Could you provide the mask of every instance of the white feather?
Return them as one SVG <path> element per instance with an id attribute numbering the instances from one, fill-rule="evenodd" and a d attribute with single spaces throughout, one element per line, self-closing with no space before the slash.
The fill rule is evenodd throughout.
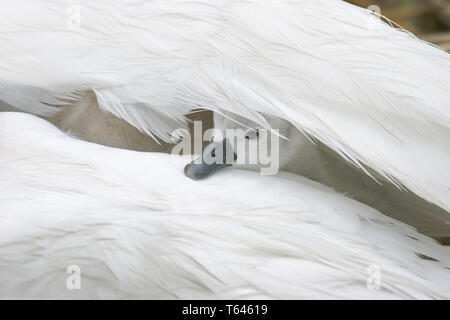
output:
<path id="1" fill-rule="evenodd" d="M 134 152 L 110 148 L 70 138 L 45 121 L 34 116 L 18 113 L 0 113 L 0 122 L 0 281 L 0 298 L 166 298 L 213 299 L 273 298 L 294 299 L 307 298 L 356 299 L 450 299 L 450 259 L 449 250 L 404 224 L 389 218 L 369 207 L 340 195 L 328 188 L 301 177 L 284 173 L 276 176 L 263 176 L 247 170 L 226 170 L 205 181 L 195 182 L 185 177 L 180 169 L 187 160 L 163 154 Z M 81 268 L 81 290 L 69 290 L 66 283 L 70 275 L 66 270 L 72 264 Z M 380 289 L 370 289 L 370 267 L 380 271 Z"/>
<path id="2" fill-rule="evenodd" d="M 287 119 L 304 132 L 320 140 L 360 167 L 370 167 L 394 183 L 406 187 L 425 199 L 449 211 L 450 164 L 450 59 L 447 53 L 375 18 L 367 11 L 337 0 L 193 1 L 182 0 L 146 1 L 121 0 L 117 1 L 59 0 L 17 0 L 3 4 L 0 14 L 0 99 L 16 107 L 39 114 L 47 114 L 56 110 L 46 105 L 74 99 L 85 90 L 94 90 L 102 109 L 109 111 L 145 132 L 152 132 L 165 140 L 169 139 L 171 130 L 184 124 L 183 115 L 193 108 L 200 108 L 233 112 L 266 126 L 262 113 Z M 69 28 L 72 21 L 68 9 L 74 5 L 81 10 L 80 28 Z"/>

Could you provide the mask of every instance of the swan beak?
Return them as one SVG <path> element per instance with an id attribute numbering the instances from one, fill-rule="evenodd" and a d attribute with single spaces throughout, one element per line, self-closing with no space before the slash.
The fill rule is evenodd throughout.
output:
<path id="1" fill-rule="evenodd" d="M 200 180 L 208 176 L 219 169 L 227 167 L 232 165 L 236 159 L 236 155 L 233 150 L 227 139 L 222 140 L 224 141 L 218 142 L 213 142 L 206 147 L 201 157 L 193 161 L 185 166 L 184 170 L 184 174 L 188 177 L 194 180 Z"/>

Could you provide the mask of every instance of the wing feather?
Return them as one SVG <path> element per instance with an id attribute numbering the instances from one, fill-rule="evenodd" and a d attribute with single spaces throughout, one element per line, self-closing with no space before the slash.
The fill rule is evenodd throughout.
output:
<path id="1" fill-rule="evenodd" d="M 198 1 L 179 0 L 138 2 L 131 0 L 121 0 L 116 2 L 79 0 L 80 18 L 79 30 L 71 30 L 67 24 L 67 10 L 73 3 L 68 0 L 48 0 L 42 1 L 19 0 L 7 3 L 0 13 L 0 99 L 13 106 L 38 114 L 55 112 L 53 105 L 77 99 L 81 91 L 93 90 L 102 109 L 111 112 L 146 133 L 168 140 L 172 131 L 185 123 L 183 115 L 197 107 L 244 116 L 264 126 L 269 126 L 262 115 L 268 114 L 286 119 L 307 134 L 318 139 L 361 168 L 369 167 L 391 181 L 450 211 L 450 68 L 450 57 L 444 51 L 376 18 L 368 11 L 338 0 Z"/>

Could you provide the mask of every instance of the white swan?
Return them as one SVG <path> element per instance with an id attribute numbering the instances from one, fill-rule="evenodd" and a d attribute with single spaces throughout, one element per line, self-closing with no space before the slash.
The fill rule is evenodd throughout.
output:
<path id="1" fill-rule="evenodd" d="M 405 225 L 383 215 L 371 208 L 349 199 L 328 188 L 302 177 L 284 173 L 276 176 L 261 176 L 255 172 L 243 170 L 225 170 L 202 182 L 194 182 L 183 175 L 181 168 L 188 161 L 164 154 L 144 153 L 109 148 L 70 138 L 45 121 L 32 115 L 5 112 L 0 114 L 0 268 L 0 298 L 298 298 L 338 298 L 373 299 L 450 298 L 450 251 Z M 68 290 L 67 283 L 75 265 L 81 273 L 81 289 Z"/>
<path id="2" fill-rule="evenodd" d="M 395 185 L 409 189 L 428 202 L 440 207 L 441 221 L 448 222 L 450 178 L 450 59 L 448 54 L 403 31 L 396 30 L 364 10 L 336 0 L 270 1 L 209 0 L 120 1 L 56 0 L 19 0 L 2 5 L 0 16 L 0 100 L 11 107 L 42 115 L 55 115 L 62 103 L 76 112 L 83 104 L 72 107 L 87 91 L 93 91 L 101 108 L 123 119 L 144 132 L 168 140 L 172 130 L 184 125 L 184 114 L 195 108 L 211 109 L 219 114 L 245 117 L 260 127 L 270 127 L 274 117 L 288 121 L 292 127 L 318 140 L 363 171 L 374 174 Z M 251 172 L 223 172 L 201 184 L 186 180 L 179 165 L 169 169 L 167 156 L 114 150 L 72 140 L 30 116 L 1 114 L 0 134 L 3 189 L 0 214 L 4 220 L 0 241 L 1 295 L 7 297 L 159 297 L 221 297 L 448 298 L 448 251 L 412 229 L 371 209 L 303 178 L 283 174 L 278 177 L 261 177 Z M 65 270 L 67 264 L 83 265 L 85 291 L 67 291 Z M 371 266 L 382 269 L 383 285 L 381 290 L 367 290 L 365 270 Z M 198 203 L 205 195 L 215 201 Z M 17 127 L 30 126 L 19 133 Z"/>
<path id="3" fill-rule="evenodd" d="M 120 1 L 60 0 L 15 0 L 2 4 L 0 15 L 0 39 L 3 48 L 0 54 L 0 99 L 14 107 L 42 115 L 57 112 L 51 105 L 76 101 L 85 90 L 94 90 L 101 108 L 121 117 L 144 132 L 168 139 L 171 131 L 184 123 L 183 115 L 196 107 L 231 113 L 251 119 L 261 126 L 270 126 L 260 114 L 266 114 L 287 120 L 303 132 L 317 139 L 360 168 L 370 168 L 386 180 L 412 191 L 427 201 L 449 212 L 450 164 L 450 59 L 447 53 L 383 22 L 368 11 L 338 0 L 267 0 L 208 0 Z"/>

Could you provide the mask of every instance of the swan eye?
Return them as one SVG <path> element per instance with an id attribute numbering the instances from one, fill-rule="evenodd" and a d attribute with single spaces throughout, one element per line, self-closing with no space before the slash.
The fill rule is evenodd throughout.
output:
<path id="1" fill-rule="evenodd" d="M 250 129 L 246 132 L 245 139 L 250 140 L 252 140 L 258 138 L 259 134 L 259 130 L 257 129 Z"/>

